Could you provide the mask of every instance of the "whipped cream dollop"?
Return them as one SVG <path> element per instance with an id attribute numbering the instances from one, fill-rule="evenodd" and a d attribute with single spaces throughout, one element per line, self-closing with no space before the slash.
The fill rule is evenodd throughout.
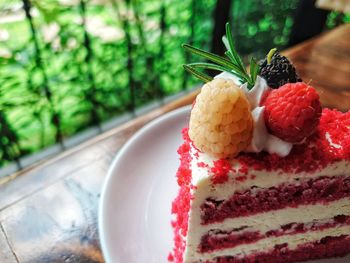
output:
<path id="1" fill-rule="evenodd" d="M 236 76 L 230 73 L 226 72 L 222 72 L 222 73 L 214 77 L 215 78 L 229 79 L 234 81 L 244 92 L 248 101 L 249 101 L 251 107 L 251 111 L 254 123 L 254 127 L 252 140 L 245 152 L 252 152 L 256 153 L 260 152 L 264 150 L 271 154 L 276 154 L 282 157 L 287 156 L 290 152 L 293 146 L 293 144 L 285 141 L 269 133 L 266 127 L 264 117 L 264 111 L 265 107 L 260 105 L 262 99 L 264 95 L 264 93 L 270 89 L 267 84 L 265 80 L 258 75 L 255 84 L 253 88 L 249 90 L 246 83 L 242 85 L 239 80 Z"/>

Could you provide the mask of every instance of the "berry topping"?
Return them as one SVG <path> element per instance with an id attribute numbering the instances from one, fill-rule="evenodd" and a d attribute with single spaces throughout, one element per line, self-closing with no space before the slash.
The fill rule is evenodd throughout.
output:
<path id="1" fill-rule="evenodd" d="M 212 155 L 219 158 L 233 157 L 246 148 L 250 144 L 253 130 L 253 123 L 252 116 L 250 112 L 250 106 L 242 90 L 231 80 L 218 78 L 206 83 L 202 88 L 201 93 L 197 96 L 195 105 L 192 110 L 189 126 L 189 135 L 195 146 L 201 151 Z"/>
<path id="2" fill-rule="evenodd" d="M 263 77 L 267 82 L 268 86 L 275 89 L 287 83 L 302 82 L 301 78 L 297 75 L 295 67 L 291 63 L 286 57 L 279 54 L 276 49 L 272 49 L 268 54 L 264 60 L 260 62 L 260 71 L 259 75 Z"/>
<path id="3" fill-rule="evenodd" d="M 286 141 L 294 143 L 300 142 L 305 138 L 309 137 L 317 128 L 322 110 L 320 105 L 319 96 L 314 88 L 302 82 L 297 83 L 288 83 L 278 89 L 271 91 L 264 102 L 265 108 L 264 115 L 266 126 L 272 134 Z"/>

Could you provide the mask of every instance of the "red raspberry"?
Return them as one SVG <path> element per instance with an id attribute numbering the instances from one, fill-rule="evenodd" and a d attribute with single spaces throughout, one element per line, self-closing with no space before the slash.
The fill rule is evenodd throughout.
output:
<path id="1" fill-rule="evenodd" d="M 319 96 L 314 88 L 302 82 L 296 83 L 288 83 L 277 89 L 271 91 L 268 95 L 264 103 L 265 107 L 264 116 L 266 125 L 270 132 L 272 134 L 286 141 L 294 143 L 300 142 L 305 138 L 309 137 L 316 129 L 318 125 L 322 110 L 320 105 Z"/>

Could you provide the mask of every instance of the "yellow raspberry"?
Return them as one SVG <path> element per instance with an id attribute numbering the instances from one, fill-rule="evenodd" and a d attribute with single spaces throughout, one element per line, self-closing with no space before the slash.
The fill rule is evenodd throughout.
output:
<path id="1" fill-rule="evenodd" d="M 218 78 L 206 83 L 197 97 L 196 101 L 191 113 L 189 128 L 189 135 L 194 144 L 198 149 L 215 157 L 221 158 L 234 157 L 240 152 L 247 148 L 251 141 L 253 130 L 253 120 L 250 110 L 250 106 L 242 90 L 231 80 Z"/>

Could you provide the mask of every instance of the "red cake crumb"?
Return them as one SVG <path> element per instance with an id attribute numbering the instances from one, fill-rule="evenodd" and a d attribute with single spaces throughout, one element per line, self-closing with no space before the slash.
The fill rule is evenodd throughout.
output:
<path id="1" fill-rule="evenodd" d="M 243 182 L 247 180 L 248 179 L 247 176 L 239 176 L 234 179 L 239 182 Z"/>
<path id="2" fill-rule="evenodd" d="M 198 162 L 197 165 L 199 167 L 204 168 L 208 167 L 208 164 L 206 164 L 203 162 Z"/>
<path id="3" fill-rule="evenodd" d="M 329 147 L 330 154 L 331 154 L 339 158 L 349 159 L 350 153 L 350 110 L 346 113 L 342 113 L 336 110 L 324 109 L 324 115 L 320 123 L 320 137 L 326 137 L 326 133 L 328 133 L 333 143 L 342 147 L 337 147 L 327 144 L 328 140 L 323 147 Z"/>
<path id="4" fill-rule="evenodd" d="M 256 188 L 247 190 L 243 192 L 235 192 L 228 200 L 216 200 L 208 197 L 205 202 L 201 205 L 201 214 L 202 224 L 208 224 L 216 222 L 221 222 L 225 219 L 252 215 L 263 212 L 280 209 L 287 207 L 296 207 L 300 205 L 313 204 L 320 202 L 329 202 L 350 196 L 350 177 L 339 176 L 335 177 L 322 177 L 305 181 L 298 184 L 283 184 L 265 189 Z"/>
<path id="5" fill-rule="evenodd" d="M 190 191 L 192 187 L 191 182 L 191 173 L 190 164 L 192 159 L 190 153 L 190 140 L 188 136 L 188 129 L 183 129 L 183 135 L 184 143 L 179 147 L 178 152 L 180 156 L 180 166 L 177 172 L 177 181 L 180 187 L 178 195 L 172 204 L 172 212 L 175 216 L 175 218 L 172 222 L 172 225 L 174 233 L 174 247 L 173 252 L 169 258 L 176 263 L 183 263 L 183 255 L 186 245 L 186 241 L 183 237 L 187 235 L 188 225 L 188 219 L 190 207 L 190 201 L 192 197 Z"/>
<path id="6" fill-rule="evenodd" d="M 227 182 L 229 177 L 228 176 L 229 173 L 231 169 L 231 165 L 229 161 L 225 159 L 220 159 L 213 162 L 214 166 L 211 169 L 211 173 L 212 171 L 213 175 L 211 179 L 214 184 L 221 184 Z"/>
<path id="7" fill-rule="evenodd" d="M 174 257 L 172 253 L 169 253 L 168 256 L 168 258 L 167 258 L 169 262 L 173 262 L 174 261 Z"/>
<path id="8" fill-rule="evenodd" d="M 323 109 L 322 114 L 317 132 L 306 140 L 305 143 L 298 145 L 294 145 L 290 154 L 285 157 L 280 157 L 275 154 L 269 154 L 265 152 L 255 153 L 243 153 L 237 158 L 242 166 L 242 170 L 240 172 L 245 173 L 249 167 L 249 170 L 261 170 L 265 169 L 269 171 L 281 169 L 282 171 L 287 173 L 312 172 L 325 167 L 330 164 L 344 159 L 346 160 L 350 160 L 350 112 L 344 113 L 335 110 Z M 333 144 L 339 145 L 341 147 L 336 147 L 331 145 L 328 140 L 326 134 L 329 134 Z"/>
<path id="9" fill-rule="evenodd" d="M 245 174 L 247 175 L 249 171 L 249 169 L 248 165 L 244 164 L 246 163 L 241 162 L 241 166 L 238 170 L 239 173 Z"/>
<path id="10" fill-rule="evenodd" d="M 216 258 L 214 261 L 206 261 L 206 263 L 286 263 L 299 262 L 307 260 L 313 260 L 325 258 L 338 257 L 346 256 L 345 255 L 350 252 L 350 238 L 346 235 L 335 237 L 326 237 L 316 242 L 312 242 L 300 245 L 294 250 L 289 250 L 287 244 L 276 245 L 274 249 L 268 252 L 260 253 L 253 254 L 243 258 L 234 257 L 230 256 Z"/>

